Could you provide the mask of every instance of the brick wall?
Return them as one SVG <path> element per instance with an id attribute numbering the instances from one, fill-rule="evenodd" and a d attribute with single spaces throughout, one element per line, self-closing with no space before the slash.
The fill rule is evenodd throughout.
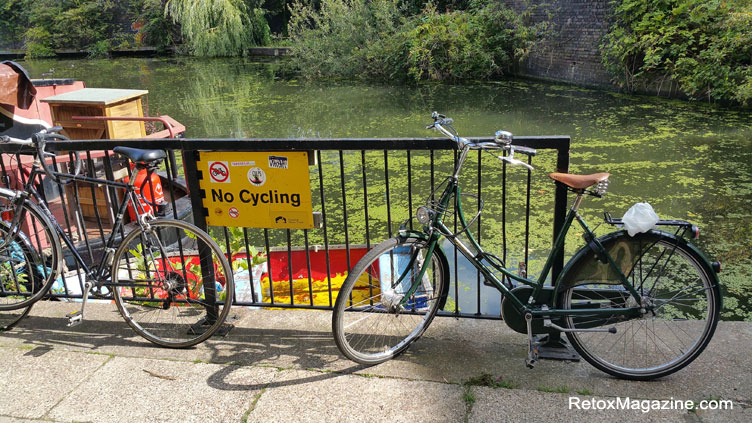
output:
<path id="1" fill-rule="evenodd" d="M 548 20 L 552 21 L 554 33 L 552 37 L 534 50 L 520 68 L 520 74 L 587 85 L 612 88 L 611 78 L 601 62 L 599 47 L 602 37 L 607 32 L 612 8 L 609 0 L 501 0 L 502 2 L 520 12 L 528 11 L 533 22 Z"/>

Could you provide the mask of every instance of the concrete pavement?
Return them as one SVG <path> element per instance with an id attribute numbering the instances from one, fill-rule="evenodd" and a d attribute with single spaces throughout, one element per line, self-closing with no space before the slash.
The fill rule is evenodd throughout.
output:
<path id="1" fill-rule="evenodd" d="M 0 334 L 0 422 L 315 422 L 368 421 L 411 422 L 598 421 L 614 418 L 642 421 L 752 421 L 752 322 L 722 322 L 708 348 L 693 364 L 673 375 L 651 383 L 616 380 L 583 362 L 540 361 L 533 370 L 525 369 L 526 337 L 511 331 L 501 321 L 437 318 L 422 339 L 397 359 L 367 369 L 341 357 L 331 337 L 330 312 L 312 311 L 232 309 L 235 327 L 226 338 L 214 338 L 192 349 L 176 350 L 155 347 L 129 329 L 113 304 L 88 304 L 86 321 L 76 328 L 66 328 L 64 315 L 80 304 L 41 301 L 18 327 Z M 601 404 L 628 397 L 640 401 L 660 399 L 687 400 L 721 399 L 733 401 L 734 410 L 569 410 L 570 401 L 601 400 Z M 506 389 L 467 384 L 485 374 Z"/>

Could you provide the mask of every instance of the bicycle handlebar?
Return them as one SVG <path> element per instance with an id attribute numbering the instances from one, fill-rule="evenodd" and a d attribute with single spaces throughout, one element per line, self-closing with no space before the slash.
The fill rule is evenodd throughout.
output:
<path id="1" fill-rule="evenodd" d="M 514 153 L 518 152 L 531 156 L 537 155 L 536 149 L 511 144 L 513 137 L 511 133 L 504 131 L 497 131 L 495 135 L 495 141 L 473 142 L 465 138 L 458 136 L 456 132 L 451 126 L 454 120 L 436 112 L 432 112 L 432 116 L 434 122 L 426 127 L 426 129 L 435 129 L 443 134 L 457 143 L 460 149 L 464 148 L 485 150 L 501 150 L 510 152 L 507 156 L 495 156 L 500 160 L 515 165 L 523 166 L 529 170 L 533 170 L 532 166 L 519 160 L 514 158 Z"/>
<path id="2" fill-rule="evenodd" d="M 3 143 L 9 143 L 26 146 L 34 144 L 33 143 L 33 142 L 30 138 L 28 139 L 21 139 L 12 137 L 7 135 L 2 135 L 4 136 L 0 136 L 0 141 Z"/>
<path id="3" fill-rule="evenodd" d="M 515 145 L 514 148 L 515 152 L 519 152 L 530 156 L 534 156 L 537 154 L 537 150 L 532 148 Z"/>
<path id="4" fill-rule="evenodd" d="M 50 128 L 44 129 L 34 134 L 29 139 L 21 139 L 8 136 L 1 136 L 0 141 L 4 143 L 10 143 L 25 146 L 35 146 L 37 151 L 37 156 L 44 173 L 54 181 L 59 184 L 67 184 L 80 174 L 82 163 L 79 152 L 74 151 L 74 171 L 71 178 L 64 179 L 60 178 L 61 174 L 47 164 L 46 157 L 55 157 L 55 154 L 46 152 L 45 148 L 48 139 L 69 140 L 68 138 L 58 133 L 56 133 L 64 129 L 58 125 Z"/>

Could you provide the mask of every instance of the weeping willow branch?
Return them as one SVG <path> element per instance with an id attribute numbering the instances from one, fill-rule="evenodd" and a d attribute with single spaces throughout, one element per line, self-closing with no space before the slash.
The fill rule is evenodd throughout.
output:
<path id="1" fill-rule="evenodd" d="M 179 24 L 190 53 L 197 56 L 232 56 L 245 55 L 249 47 L 267 44 L 270 38 L 270 30 L 263 16 L 263 10 L 257 7 L 252 7 L 242 0 L 169 0 L 165 7 L 165 12 L 175 23 Z"/>

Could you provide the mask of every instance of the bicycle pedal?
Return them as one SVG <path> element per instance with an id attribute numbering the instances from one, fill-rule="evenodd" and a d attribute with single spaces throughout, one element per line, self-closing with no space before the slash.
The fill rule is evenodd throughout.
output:
<path id="1" fill-rule="evenodd" d="M 82 311 L 78 310 L 67 314 L 66 317 L 68 320 L 67 326 L 72 327 L 80 325 L 83 321 L 83 316 Z"/>
<path id="2" fill-rule="evenodd" d="M 537 348 L 535 347 L 531 347 L 528 352 L 528 356 L 525 360 L 526 367 L 530 368 L 530 369 L 534 368 L 535 363 L 538 361 L 539 356 L 539 352 Z"/>

